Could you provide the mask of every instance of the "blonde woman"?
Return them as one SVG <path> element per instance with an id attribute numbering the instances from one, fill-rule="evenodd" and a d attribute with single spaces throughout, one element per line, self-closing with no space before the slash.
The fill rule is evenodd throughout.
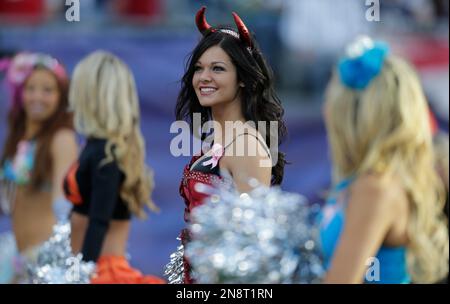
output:
<path id="1" fill-rule="evenodd" d="M 446 203 L 445 212 L 448 217 L 448 203 L 449 181 L 449 134 L 443 131 L 441 131 L 433 136 L 433 145 L 435 153 L 435 164 L 438 174 L 443 181 L 446 193 L 447 199 Z"/>
<path id="2" fill-rule="evenodd" d="M 415 72 L 405 61 L 389 54 L 385 44 L 372 41 L 367 36 L 349 47 L 347 56 L 341 60 L 328 86 L 326 94 L 325 117 L 332 157 L 335 188 L 322 211 L 321 234 L 327 270 L 325 283 L 428 283 L 435 282 L 448 274 L 448 232 L 442 210 L 444 202 L 443 187 L 433 167 L 432 139 L 427 106 L 421 86 Z"/>
<path id="3" fill-rule="evenodd" d="M 74 112 L 74 120 L 77 131 L 87 137 L 87 142 L 77 161 L 71 168 L 65 179 L 64 186 L 66 196 L 74 205 L 71 216 L 72 236 L 72 248 L 75 253 L 81 252 L 85 261 L 93 261 L 97 263 L 96 273 L 91 283 L 164 283 L 161 279 L 151 276 L 144 276 L 129 265 L 125 257 L 131 216 L 145 217 L 145 206 L 156 209 L 150 197 L 153 185 L 152 176 L 145 163 L 145 147 L 139 125 L 140 121 L 138 101 L 134 79 L 128 67 L 118 58 L 108 52 L 96 51 L 85 58 L 76 66 L 73 76 L 73 81 L 69 94 L 69 103 Z"/>

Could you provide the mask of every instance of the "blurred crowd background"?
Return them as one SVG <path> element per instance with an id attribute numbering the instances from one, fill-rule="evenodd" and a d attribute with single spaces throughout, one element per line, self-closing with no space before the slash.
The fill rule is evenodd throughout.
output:
<path id="1" fill-rule="evenodd" d="M 210 24 L 233 24 L 231 12 L 236 11 L 255 35 L 275 74 L 277 90 L 285 107 L 289 136 L 280 149 L 285 152 L 291 164 L 286 167 L 283 189 L 304 194 L 311 202 L 321 201 L 330 184 L 330 169 L 325 131 L 321 112 L 324 90 L 337 58 L 345 51 L 345 45 L 362 33 L 389 42 L 393 52 L 409 59 L 419 72 L 428 99 L 442 130 L 448 132 L 449 108 L 449 0 L 378 0 L 367 6 L 365 0 L 143 0 L 80 0 L 80 21 L 68 22 L 66 0 L 0 0 L 0 57 L 14 54 L 21 51 L 35 51 L 47 53 L 59 59 L 71 73 L 76 63 L 93 50 L 105 49 L 119 56 L 129 65 L 135 76 L 140 97 L 143 131 L 147 147 L 147 162 L 155 171 L 156 187 L 154 198 L 161 209 L 160 213 L 151 215 L 147 222 L 134 221 L 129 248 L 132 264 L 145 272 L 161 275 L 170 253 L 175 250 L 177 243 L 176 237 L 183 226 L 183 203 L 177 192 L 183 167 L 189 159 L 185 157 L 174 158 L 169 152 L 170 140 L 176 135 L 169 133 L 170 124 L 174 121 L 174 108 L 187 57 L 200 37 L 195 25 L 194 16 L 201 5 L 207 5 L 207 18 Z M 0 149 L 5 136 L 9 93 L 4 86 L 0 86 Z M 380 4 L 379 21 L 370 21 L 365 15 L 376 2 Z M 3 216 L 0 220 L 0 232 L 11 229 L 9 219 Z"/>

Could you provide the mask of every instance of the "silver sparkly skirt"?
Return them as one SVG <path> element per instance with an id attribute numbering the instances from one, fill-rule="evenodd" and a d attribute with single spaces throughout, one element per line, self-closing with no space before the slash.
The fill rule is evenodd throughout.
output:
<path id="1" fill-rule="evenodd" d="M 48 240 L 39 245 L 25 251 L 19 254 L 16 247 L 14 236 L 10 233 L 6 233 L 0 236 L 0 283 L 42 284 L 86 284 L 90 282 L 90 278 L 95 269 L 95 264 L 91 262 L 83 262 L 81 254 L 73 256 L 70 244 L 70 224 L 66 222 L 56 224 L 53 228 L 53 234 Z"/>

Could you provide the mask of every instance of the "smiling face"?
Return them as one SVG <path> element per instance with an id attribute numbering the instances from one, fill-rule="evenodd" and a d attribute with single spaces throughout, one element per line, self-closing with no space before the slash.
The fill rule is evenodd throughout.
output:
<path id="1" fill-rule="evenodd" d="M 60 96 L 60 94 L 56 77 L 49 71 L 44 69 L 39 69 L 34 71 L 33 71 L 24 84 L 22 97 L 23 99 L 24 109 L 28 119 L 32 121 L 42 123 L 48 119 L 54 114 L 58 107 Z"/>
<path id="2" fill-rule="evenodd" d="M 223 105 L 231 102 L 235 100 L 239 97 L 239 90 L 240 86 L 238 82 L 236 69 L 230 58 L 224 50 L 218 46 L 213 46 L 205 51 L 195 64 L 195 70 L 192 81 L 192 84 L 200 104 L 204 107 L 212 107 L 218 105 Z"/>

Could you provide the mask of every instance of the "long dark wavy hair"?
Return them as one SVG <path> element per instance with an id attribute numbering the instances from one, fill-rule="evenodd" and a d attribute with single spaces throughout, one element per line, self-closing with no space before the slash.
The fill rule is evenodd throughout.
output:
<path id="1" fill-rule="evenodd" d="M 274 121 L 278 122 L 278 146 L 286 136 L 287 130 L 283 118 L 284 110 L 274 88 L 273 73 L 260 50 L 253 35 L 251 35 L 252 45 L 251 49 L 239 39 L 230 34 L 219 31 L 222 29 L 236 31 L 228 26 L 221 26 L 207 30 L 198 44 L 188 58 L 185 69 L 185 73 L 181 81 L 181 90 L 178 97 L 175 112 L 176 120 L 185 120 L 189 122 L 193 131 L 192 113 L 201 113 L 202 125 L 212 118 L 210 108 L 201 106 L 192 85 L 192 81 L 195 70 L 195 64 L 206 50 L 214 46 L 219 46 L 228 54 L 236 68 L 237 72 L 238 82 L 242 82 L 245 86 L 240 89 L 242 105 L 242 112 L 246 120 L 254 122 L 257 127 L 259 121 L 269 122 Z M 284 153 L 278 151 L 278 163 L 272 169 L 272 186 L 282 183 L 286 161 Z M 266 124 L 266 130 L 260 130 L 265 136 L 266 144 L 271 146 L 269 128 L 271 124 Z"/>
<path id="2" fill-rule="evenodd" d="M 37 144 L 36 147 L 34 166 L 31 173 L 30 190 L 37 191 L 50 178 L 53 168 L 50 148 L 53 137 L 58 130 L 65 128 L 73 130 L 73 123 L 72 114 L 68 112 L 68 89 L 69 83 L 67 79 L 60 79 L 56 76 L 60 97 L 58 106 L 53 115 L 46 120 L 34 138 Z M 14 106 L 10 109 L 7 117 L 8 121 L 8 129 L 5 143 L 0 163 L 2 166 L 7 159 L 12 159 L 17 151 L 17 146 L 20 140 L 22 140 L 25 134 L 26 122 L 26 113 L 23 106 L 22 95 L 22 91 L 26 81 L 19 87 L 17 87 L 14 96 L 19 99 L 18 106 Z M 36 65 L 33 70 L 43 69 L 49 71 L 53 74 L 54 73 L 42 65 Z"/>

